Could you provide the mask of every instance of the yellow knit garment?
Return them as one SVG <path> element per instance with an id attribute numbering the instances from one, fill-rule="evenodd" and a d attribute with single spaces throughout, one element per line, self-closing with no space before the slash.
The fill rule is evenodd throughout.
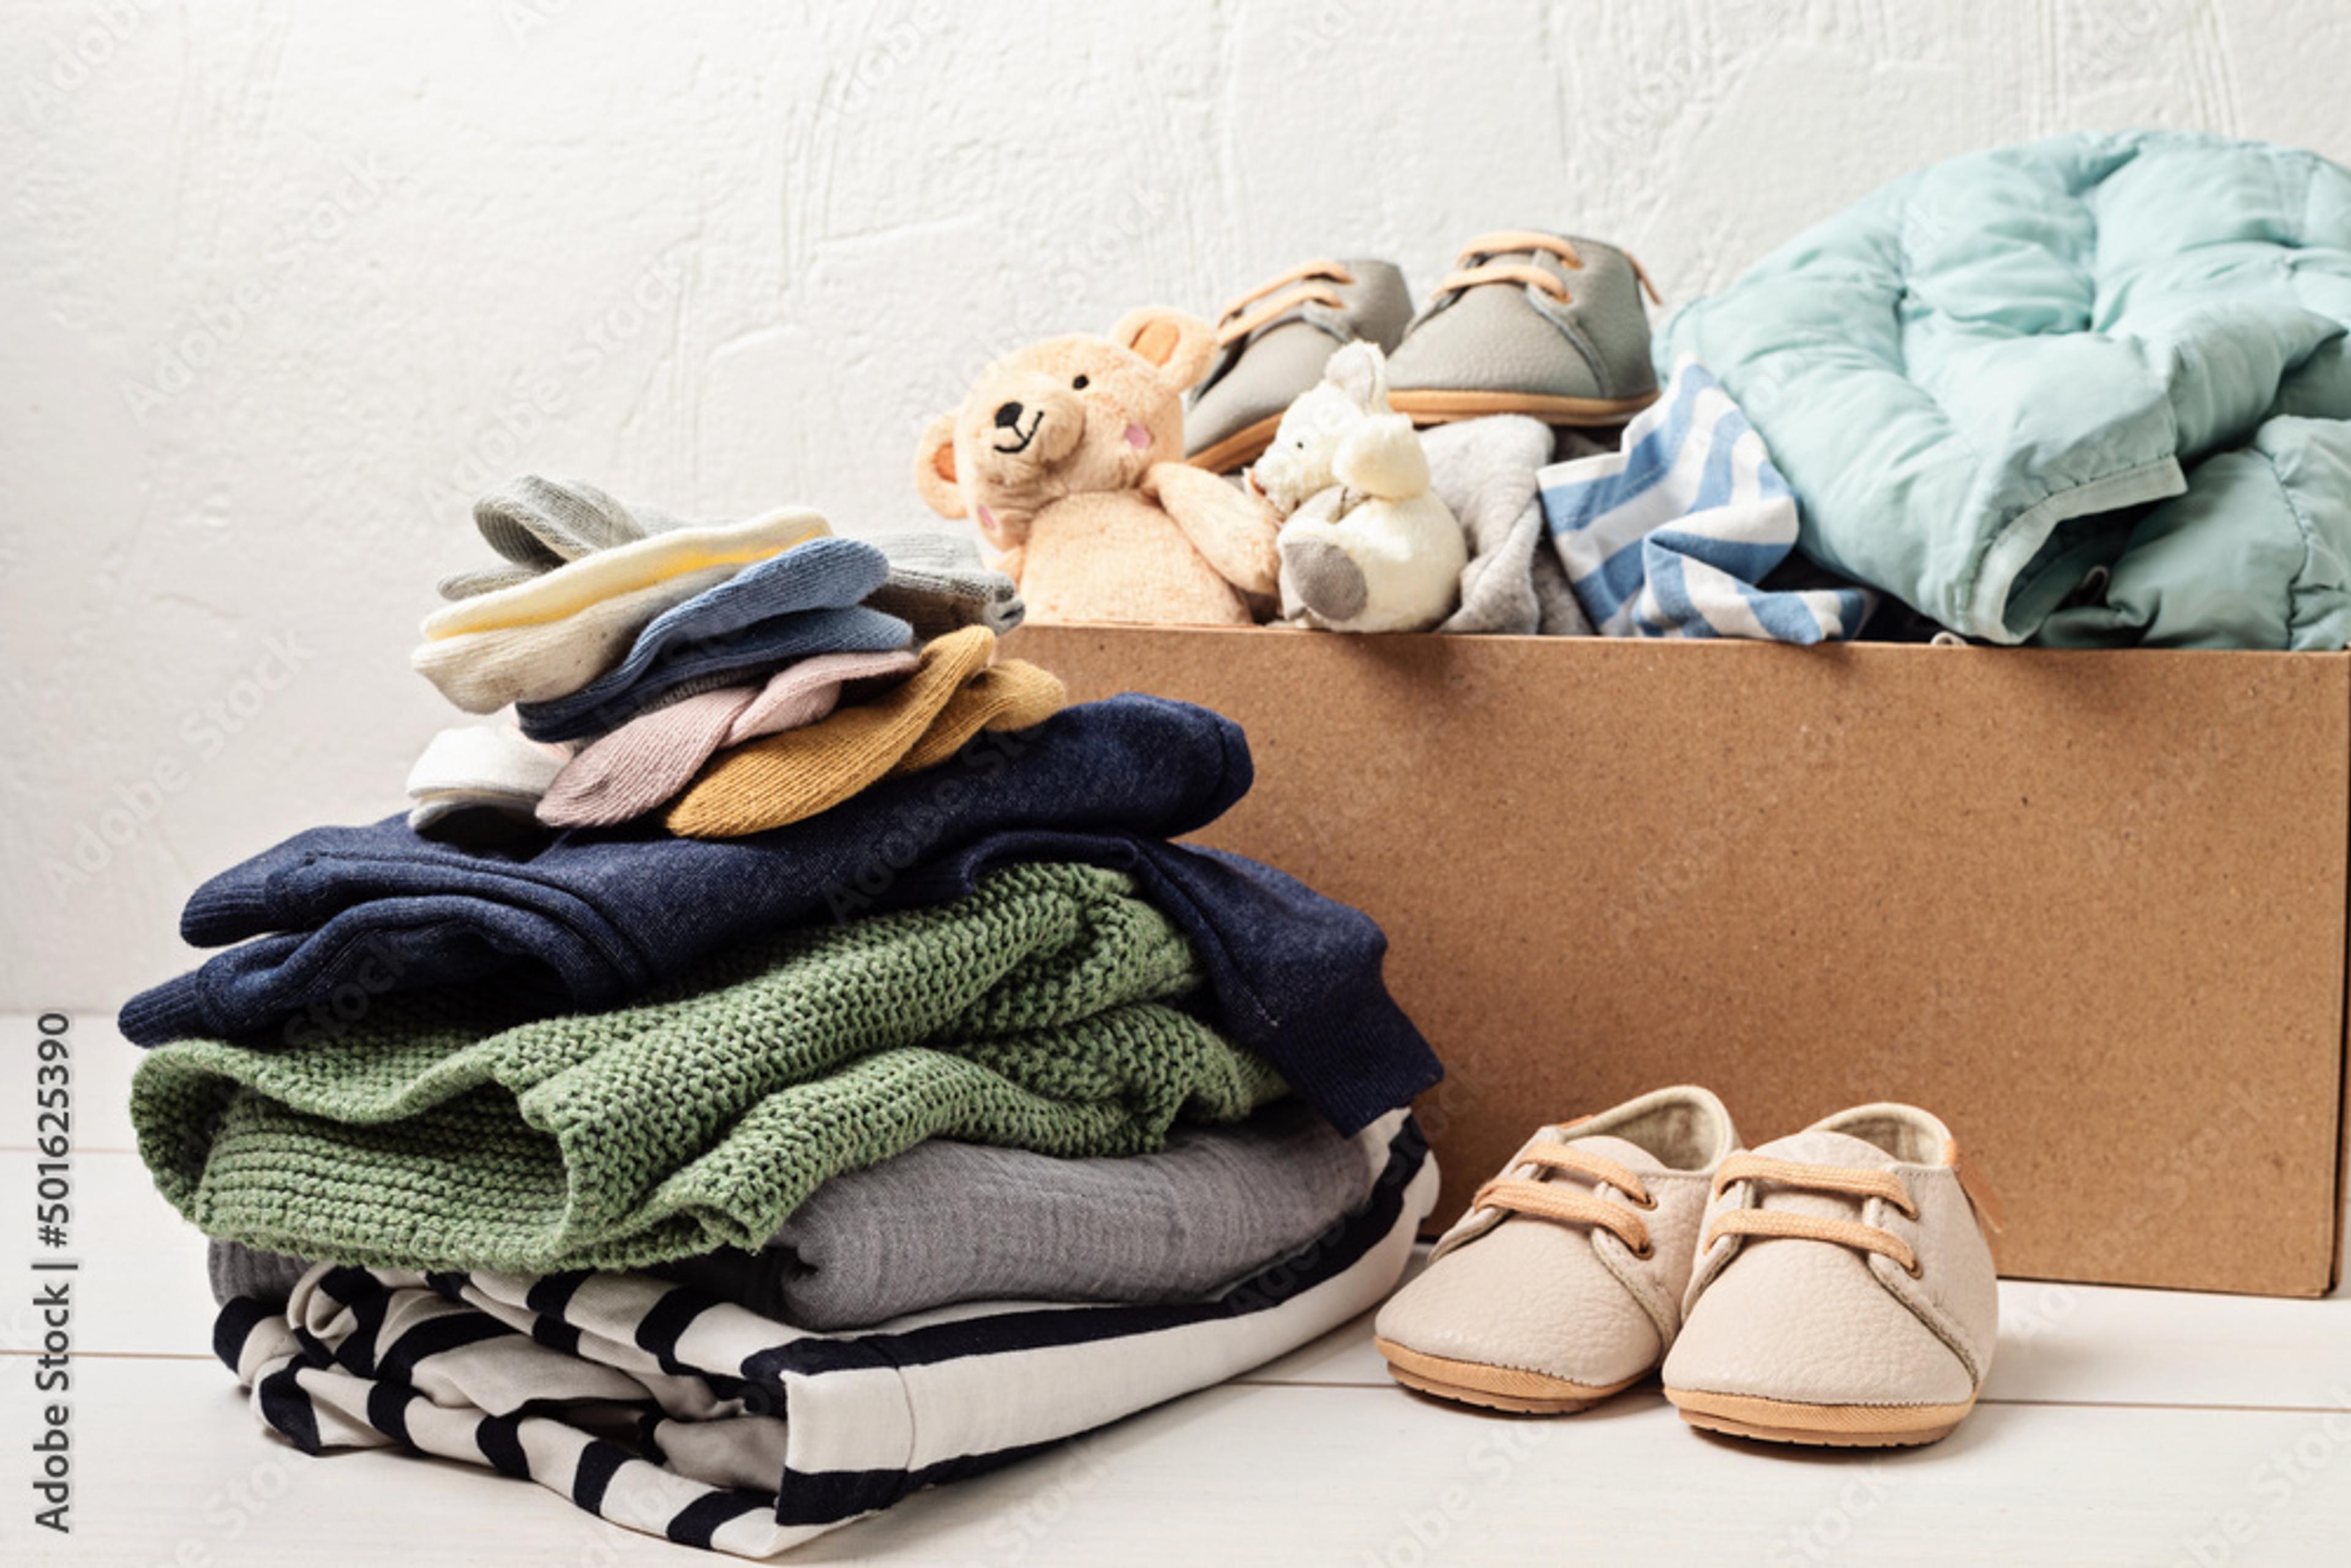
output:
<path id="1" fill-rule="evenodd" d="M 869 703 L 841 709 L 817 724 L 753 740 L 715 757 L 671 805 L 664 821 L 674 834 L 700 838 L 732 838 L 802 821 L 845 801 L 886 775 L 916 771 L 947 760 L 982 728 L 1018 729 L 1040 722 L 1063 706 L 1067 695 L 1057 676 L 1018 659 L 989 667 L 997 638 L 987 627 L 971 625 L 934 641 L 923 649 L 919 666 L 903 684 Z"/>

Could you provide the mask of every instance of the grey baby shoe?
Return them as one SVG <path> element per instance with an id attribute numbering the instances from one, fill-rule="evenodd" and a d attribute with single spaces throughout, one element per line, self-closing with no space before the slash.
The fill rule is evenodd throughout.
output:
<path id="1" fill-rule="evenodd" d="M 1529 414 L 1555 425 L 1604 425 L 1622 423 L 1658 396 L 1642 291 L 1658 298 L 1637 261 L 1613 245 L 1533 231 L 1511 230 L 1480 235 L 1467 245 L 1456 267 L 1388 359 L 1393 406 L 1422 425 L 1496 413 Z"/>
<path id="2" fill-rule="evenodd" d="M 1186 461 L 1213 472 L 1228 473 L 1246 466 L 1265 450 L 1290 402 L 1320 382 L 1327 361 L 1341 346 L 1360 340 L 1377 343 L 1384 352 L 1395 347 L 1413 314 L 1404 276 L 1392 263 L 1364 260 L 1304 262 L 1250 290 L 1227 305 L 1217 322 L 1217 356 L 1186 407 Z"/>

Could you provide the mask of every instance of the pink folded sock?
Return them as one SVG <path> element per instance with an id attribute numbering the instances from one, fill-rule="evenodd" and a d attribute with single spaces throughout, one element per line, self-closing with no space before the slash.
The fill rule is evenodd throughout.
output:
<path id="1" fill-rule="evenodd" d="M 582 749 L 560 772 L 537 805 L 538 819 L 554 827 L 611 826 L 650 812 L 678 794 L 718 749 L 816 722 L 832 713 L 847 683 L 904 675 L 915 669 L 919 657 L 909 649 L 886 652 L 826 654 L 795 663 L 776 672 L 763 687 L 732 686 L 708 691 L 640 715 Z"/>

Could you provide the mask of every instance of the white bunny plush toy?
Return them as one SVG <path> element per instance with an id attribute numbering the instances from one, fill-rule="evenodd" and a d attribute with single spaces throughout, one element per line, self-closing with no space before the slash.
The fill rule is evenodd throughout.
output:
<path id="1" fill-rule="evenodd" d="M 1285 618 L 1326 630 L 1364 632 L 1426 631 L 1442 622 L 1456 607 L 1468 552 L 1463 528 L 1445 503 L 1431 492 L 1427 460 L 1408 416 L 1395 413 L 1389 404 L 1384 356 L 1376 345 L 1358 340 L 1331 356 L 1322 382 L 1299 396 L 1283 415 L 1274 442 L 1249 472 L 1248 486 L 1265 498 L 1279 519 L 1280 591 Z"/>

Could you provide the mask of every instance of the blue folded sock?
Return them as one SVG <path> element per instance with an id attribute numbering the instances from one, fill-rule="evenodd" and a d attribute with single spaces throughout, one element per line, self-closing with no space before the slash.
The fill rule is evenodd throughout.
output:
<path id="1" fill-rule="evenodd" d="M 872 610 L 852 610 L 883 585 L 891 572 L 889 559 L 875 546 L 845 537 L 820 537 L 747 567 L 722 583 L 665 612 L 644 626 L 620 664 L 579 691 L 549 702 L 517 704 L 517 716 L 527 736 L 549 742 L 609 732 L 687 683 L 768 669 L 824 653 L 880 651 L 906 646 L 913 630 L 905 622 Z"/>
<path id="2" fill-rule="evenodd" d="M 244 944 L 130 1001 L 120 1018 L 124 1035 L 142 1046 L 193 1036 L 275 1039 L 294 1047 L 326 1041 L 381 994 L 499 977 L 522 1015 L 607 1007 L 641 994 L 727 946 L 789 924 L 852 918 L 962 897 L 992 868 L 1029 861 L 1075 861 L 1123 869 L 1192 941 L 1203 971 L 1202 1015 L 1236 1043 L 1260 1054 L 1342 1132 L 1351 1134 L 1436 1082 L 1442 1069 L 1380 978 L 1385 939 L 1371 918 L 1241 857 L 1165 841 L 1207 825 L 1245 794 L 1253 775 L 1246 740 L 1230 720 L 1190 705 L 1132 695 L 1071 707 L 1027 732 L 984 736 L 951 764 L 884 781 L 816 818 L 738 840 L 676 839 L 651 826 L 567 831 L 538 843 L 471 851 L 419 838 L 399 815 L 369 827 L 313 829 L 204 883 L 189 900 L 181 931 L 193 945 Z"/>
<path id="3" fill-rule="evenodd" d="M 913 639 L 912 627 L 903 620 L 869 608 L 813 609 L 778 615 L 726 633 L 684 638 L 673 635 L 657 653 L 640 662 L 633 649 L 630 660 L 571 695 L 539 703 L 518 703 L 515 709 L 522 732 L 533 740 L 555 742 L 603 735 L 673 695 L 723 685 L 755 684 L 783 666 L 826 653 L 882 652 L 905 648 Z"/>

